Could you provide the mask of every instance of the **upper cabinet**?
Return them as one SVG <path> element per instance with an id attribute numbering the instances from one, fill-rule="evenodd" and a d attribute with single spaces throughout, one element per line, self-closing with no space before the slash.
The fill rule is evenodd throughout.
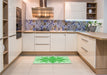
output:
<path id="1" fill-rule="evenodd" d="M 47 2 L 47 6 L 50 7 L 54 8 L 53 9 L 54 16 L 53 20 L 64 20 L 64 0 L 48 0 Z"/>
<path id="2" fill-rule="evenodd" d="M 2 12 L 3 8 L 2 10 L 3 5 L 2 4 L 2 0 L 0 0 L 0 6 L 1 4 L 0 9 L 0 38 L 2 38 Z"/>
<path id="3" fill-rule="evenodd" d="M 8 3 L 8 10 L 9 8 L 8 13 L 8 17 L 9 15 L 8 20 L 8 25 L 9 23 L 8 29 L 8 33 L 9 35 L 7 36 L 11 36 L 16 34 L 16 0 L 9 0 Z"/>
<path id="4" fill-rule="evenodd" d="M 87 3 L 87 19 L 97 19 L 97 3 Z"/>
<path id="5" fill-rule="evenodd" d="M 86 6 L 87 8 L 87 3 L 85 2 L 65 2 L 65 19 L 86 19 L 86 8 L 87 10 Z"/>

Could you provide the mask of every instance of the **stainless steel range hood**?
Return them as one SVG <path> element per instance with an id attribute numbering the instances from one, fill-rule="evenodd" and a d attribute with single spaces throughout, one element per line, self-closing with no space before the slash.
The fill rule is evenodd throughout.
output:
<path id="1" fill-rule="evenodd" d="M 53 10 L 55 10 L 51 7 L 47 7 L 47 0 L 40 0 L 40 4 L 39 2 L 40 6 L 41 7 L 32 8 L 32 14 L 33 18 L 38 18 L 41 19 L 39 18 L 43 19 L 47 18 L 48 19 L 52 19 L 54 16 Z"/>

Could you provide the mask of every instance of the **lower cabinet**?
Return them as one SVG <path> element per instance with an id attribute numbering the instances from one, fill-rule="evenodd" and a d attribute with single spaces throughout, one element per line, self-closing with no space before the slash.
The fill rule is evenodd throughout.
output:
<path id="1" fill-rule="evenodd" d="M 66 44 L 66 34 L 64 33 L 52 33 L 51 36 L 51 51 L 65 51 L 65 50 L 66 46 L 65 48 Z"/>
<path id="2" fill-rule="evenodd" d="M 0 73 L 3 69 L 3 52 L 0 52 Z"/>
<path id="3" fill-rule="evenodd" d="M 67 33 L 66 36 L 66 51 L 77 51 L 77 34 L 75 34 Z"/>
<path id="4" fill-rule="evenodd" d="M 72 34 L 66 33 L 23 33 L 23 51 L 77 51 L 77 34 L 74 34 L 70 33 Z"/>
<path id="5" fill-rule="evenodd" d="M 35 47 L 34 43 L 35 41 L 34 37 L 34 33 L 23 33 L 23 51 L 35 51 Z"/>
<path id="6" fill-rule="evenodd" d="M 17 45 L 16 50 L 17 48 L 17 52 L 19 55 L 22 51 L 22 38 L 18 38 L 20 39 L 16 39 Z"/>
<path id="7" fill-rule="evenodd" d="M 12 36 L 14 37 L 9 37 L 9 65 L 22 51 L 22 38 L 18 39 L 16 39 L 16 36 Z"/>
<path id="8" fill-rule="evenodd" d="M 4 41 L 0 40 L 0 73 L 3 69 L 3 48 L 2 45 L 3 47 L 3 42 Z"/>
<path id="9" fill-rule="evenodd" d="M 35 44 L 34 42 L 35 46 L 35 51 L 50 51 L 50 43 L 51 45 L 50 40 L 51 42 L 50 37 L 50 33 L 36 33 L 35 36 Z"/>
<path id="10" fill-rule="evenodd" d="M 85 58 L 85 60 L 87 60 L 95 69 L 96 67 L 96 39 L 95 39 L 88 37 L 80 35 L 78 35 L 78 51 L 81 56 Z"/>
<path id="11" fill-rule="evenodd" d="M 12 36 L 14 37 L 9 37 L 9 42 L 8 40 L 9 44 L 8 48 L 9 50 L 9 64 L 16 58 L 18 54 L 17 47 L 16 36 Z"/>

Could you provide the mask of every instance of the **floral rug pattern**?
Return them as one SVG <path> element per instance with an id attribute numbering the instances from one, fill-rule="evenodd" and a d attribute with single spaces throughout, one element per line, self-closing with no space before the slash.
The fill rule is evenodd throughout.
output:
<path id="1" fill-rule="evenodd" d="M 36 64 L 48 64 L 51 63 L 49 64 L 53 63 L 51 64 L 58 63 L 63 63 L 64 64 L 71 63 L 71 61 L 68 56 L 36 56 L 36 57 L 33 63 Z"/>

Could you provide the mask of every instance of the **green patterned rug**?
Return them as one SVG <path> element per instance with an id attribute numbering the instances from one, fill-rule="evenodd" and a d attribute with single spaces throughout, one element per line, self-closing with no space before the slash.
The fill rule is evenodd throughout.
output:
<path id="1" fill-rule="evenodd" d="M 64 63 L 62 64 L 66 63 L 64 64 L 69 63 L 71 63 L 71 61 L 68 56 L 36 56 L 36 57 L 33 63 L 36 64 L 48 64 L 53 63 L 51 64 L 56 63 Z"/>

